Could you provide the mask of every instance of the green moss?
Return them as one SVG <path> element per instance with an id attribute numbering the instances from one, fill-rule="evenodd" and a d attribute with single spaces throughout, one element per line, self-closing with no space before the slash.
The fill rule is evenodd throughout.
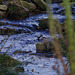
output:
<path id="1" fill-rule="evenodd" d="M 12 58 L 11 57 L 4 54 L 2 54 L 4 55 L 0 54 L 0 75 L 17 75 L 16 72 L 13 71 L 12 68 L 18 65 L 20 65 L 22 64 L 18 61 Z"/>
<path id="2" fill-rule="evenodd" d="M 2 54 L 4 55 L 0 54 L 0 64 L 4 67 L 10 67 L 15 66 L 21 64 L 20 62 L 12 58 L 11 57 L 4 54 Z"/>

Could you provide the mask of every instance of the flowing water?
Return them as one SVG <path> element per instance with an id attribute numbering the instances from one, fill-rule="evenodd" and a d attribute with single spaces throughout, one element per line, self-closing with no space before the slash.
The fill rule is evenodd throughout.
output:
<path id="1" fill-rule="evenodd" d="M 60 70 L 61 75 L 65 75 L 64 74 L 63 68 L 61 63 L 58 59 L 52 58 L 49 57 L 49 58 L 42 54 L 41 55 L 37 54 L 35 54 L 36 52 L 36 43 L 41 42 L 38 40 L 38 36 L 43 35 L 43 37 L 50 37 L 48 38 L 52 37 L 50 36 L 48 31 L 47 29 L 45 30 L 37 30 L 37 27 L 39 27 L 39 22 L 37 20 L 48 18 L 48 15 L 46 14 L 36 14 L 36 15 L 28 17 L 29 18 L 23 19 L 22 19 L 14 21 L 6 19 L 7 20 L 1 19 L 0 18 L 0 22 L 3 22 L 4 24 L 5 25 L 1 25 L 0 28 L 9 28 L 13 29 L 12 28 L 17 30 L 20 31 L 21 31 L 21 33 L 20 34 L 16 34 L 10 35 L 10 37 L 7 36 L 9 35 L 0 35 L 0 45 L 1 51 L 0 53 L 5 53 L 5 51 L 7 55 L 9 55 L 15 59 L 20 60 L 18 61 L 22 62 L 22 66 L 24 67 L 25 74 L 26 73 L 29 75 L 58 75 L 58 73 L 56 69 L 58 68 L 58 63 L 59 65 L 59 69 L 57 70 Z M 54 18 L 59 20 L 62 24 L 63 22 L 66 17 L 64 15 L 58 14 L 54 14 L 53 16 Z M 75 19 L 75 17 L 73 14 L 72 19 Z M 25 32 L 24 34 L 22 31 L 22 30 L 23 28 Z M 64 58 L 65 63 L 67 63 L 66 59 Z M 25 75 L 24 73 L 22 74 L 21 72 L 21 75 Z M 59 6 L 57 5 L 55 6 L 57 7 Z M 54 6 L 56 5 L 52 5 Z"/>

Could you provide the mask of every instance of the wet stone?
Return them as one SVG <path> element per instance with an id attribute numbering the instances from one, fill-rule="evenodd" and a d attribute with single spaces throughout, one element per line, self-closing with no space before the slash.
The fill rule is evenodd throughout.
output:
<path id="1" fill-rule="evenodd" d="M 44 42 L 40 42 L 36 44 L 36 52 L 39 53 L 43 53 L 54 52 L 55 50 L 55 49 L 52 43 L 50 42 L 52 41 L 45 40 Z"/>

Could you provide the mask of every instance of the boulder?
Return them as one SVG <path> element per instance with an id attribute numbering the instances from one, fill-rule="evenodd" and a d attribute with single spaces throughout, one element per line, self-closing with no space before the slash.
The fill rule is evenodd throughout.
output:
<path id="1" fill-rule="evenodd" d="M 9 56 L 4 53 L 0 54 L 0 69 L 1 67 L 0 71 L 0 75 L 4 74 L 5 75 L 18 75 L 15 70 L 14 72 L 13 69 L 14 68 L 17 66 L 21 65 L 22 64 L 18 61 Z"/>
<path id="2" fill-rule="evenodd" d="M 20 5 L 22 5 L 22 0 L 13 0 L 14 2 Z"/>
<path id="3" fill-rule="evenodd" d="M 5 11 L 7 10 L 7 6 L 5 5 L 0 5 L 0 10 Z"/>
<path id="4" fill-rule="evenodd" d="M 47 29 L 48 29 L 48 19 L 39 19 L 41 20 L 37 20 L 39 21 L 39 25 L 40 29 L 44 29 L 42 30 Z"/>
<path id="5" fill-rule="evenodd" d="M 23 6 L 28 9 L 30 10 L 28 11 L 32 11 L 36 9 L 36 5 L 35 4 L 24 1 L 22 1 Z"/>
<path id="6" fill-rule="evenodd" d="M 39 43 L 36 44 L 36 52 L 38 53 L 42 53 L 46 51 L 46 47 L 45 47 L 44 43 L 39 42 Z"/>
<path id="7" fill-rule="evenodd" d="M 0 54 L 0 61 L 1 59 L 0 64 L 1 64 L 0 67 L 2 66 L 4 68 L 10 67 L 14 67 L 18 65 L 20 65 L 22 64 L 18 61 L 14 59 L 9 56 L 4 54 Z M 0 69 L 0 71 L 1 71 L 1 70 Z"/>
<path id="8" fill-rule="evenodd" d="M 36 46 L 36 52 L 39 53 L 45 53 L 54 52 L 55 50 L 54 46 L 53 46 L 52 42 L 46 39 L 45 41 L 37 43 Z"/>
<path id="9" fill-rule="evenodd" d="M 5 13 L 1 11 L 0 12 L 0 18 L 3 18 L 5 15 Z"/>
<path id="10" fill-rule="evenodd" d="M 39 22 L 39 28 L 44 30 L 49 28 L 49 24 L 47 23 L 49 23 L 48 18 L 46 19 L 42 19 L 38 20 Z M 54 18 L 54 25 L 58 24 L 59 23 L 57 19 L 56 21 Z"/>
<path id="11" fill-rule="evenodd" d="M 36 7 L 38 7 L 42 10 L 46 10 L 47 5 L 48 6 L 45 1 L 41 0 L 30 0 L 38 6 Z"/>
<path id="12" fill-rule="evenodd" d="M 27 17 L 29 13 L 29 9 L 26 8 L 12 1 L 10 3 L 9 1 L 8 8 L 8 13 L 9 11 L 8 17 L 12 19 L 17 19 L 26 18 Z"/>

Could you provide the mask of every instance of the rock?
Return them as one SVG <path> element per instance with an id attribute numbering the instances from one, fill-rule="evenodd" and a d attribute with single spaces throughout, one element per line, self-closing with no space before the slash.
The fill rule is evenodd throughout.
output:
<path id="1" fill-rule="evenodd" d="M 24 72 L 24 68 L 22 67 L 16 67 L 15 70 L 17 72 Z"/>
<path id="2" fill-rule="evenodd" d="M 45 1 L 41 0 L 30 0 L 38 6 L 36 7 L 38 7 L 42 10 L 46 10 L 47 5 L 48 6 Z"/>
<path id="3" fill-rule="evenodd" d="M 0 26 L 0 34 L 4 35 L 2 34 L 6 35 L 4 34 L 13 34 L 26 33 L 31 33 L 31 30 L 27 28 L 23 28 L 23 30 L 21 27 L 17 27 L 13 28 L 15 27 L 4 26 Z"/>
<path id="4" fill-rule="evenodd" d="M 5 15 L 5 13 L 1 11 L 0 12 L 0 18 L 3 18 Z"/>
<path id="5" fill-rule="evenodd" d="M 37 21 L 39 21 L 39 25 L 40 29 L 44 29 L 42 30 L 48 29 L 49 24 L 48 23 L 48 18 L 46 19 L 41 19 Z M 56 21 L 54 18 L 54 25 L 58 24 L 59 23 L 57 19 Z"/>
<path id="6" fill-rule="evenodd" d="M 5 55 L 5 52 L 4 54 L 0 54 L 0 75 L 4 74 L 5 75 L 17 75 L 17 73 L 13 71 L 13 67 L 14 68 L 19 65 L 20 65 L 22 64 L 18 61 L 9 56 Z"/>
<path id="7" fill-rule="evenodd" d="M 41 20 L 37 20 L 39 21 L 39 25 L 40 29 L 48 29 L 48 19 L 39 19 Z"/>
<path id="8" fill-rule="evenodd" d="M 20 54 L 31 53 L 31 51 L 21 51 L 17 50 L 12 53 L 14 54 L 17 55 L 15 54 Z"/>
<path id="9" fill-rule="evenodd" d="M 47 38 L 44 42 L 40 42 L 36 44 L 36 52 L 39 53 L 44 53 L 53 52 L 55 50 L 53 45 L 51 41 L 48 41 Z"/>
<path id="10" fill-rule="evenodd" d="M 5 11 L 7 10 L 7 6 L 5 5 L 0 5 L 0 10 Z"/>
<path id="11" fill-rule="evenodd" d="M 46 47 L 45 47 L 44 43 L 40 43 L 40 42 L 36 44 L 36 52 L 38 53 L 42 53 L 46 51 Z"/>
<path id="12" fill-rule="evenodd" d="M 13 67 L 19 65 L 20 65 L 22 64 L 18 61 L 9 56 L 4 54 L 0 54 L 0 61 L 1 59 L 0 64 L 1 64 L 0 67 L 2 66 L 3 67 Z"/>
<path id="13" fill-rule="evenodd" d="M 28 9 L 30 10 L 28 11 L 32 11 L 36 9 L 36 5 L 35 4 L 24 1 L 22 1 L 23 6 Z"/>
<path id="14" fill-rule="evenodd" d="M 30 11 L 26 8 L 12 1 L 10 3 L 9 1 L 8 8 L 8 13 L 9 11 L 8 17 L 12 19 L 17 19 L 26 18 L 28 16 L 29 12 Z"/>
<path id="15" fill-rule="evenodd" d="M 14 0 L 14 2 L 22 6 L 22 0 Z"/>

